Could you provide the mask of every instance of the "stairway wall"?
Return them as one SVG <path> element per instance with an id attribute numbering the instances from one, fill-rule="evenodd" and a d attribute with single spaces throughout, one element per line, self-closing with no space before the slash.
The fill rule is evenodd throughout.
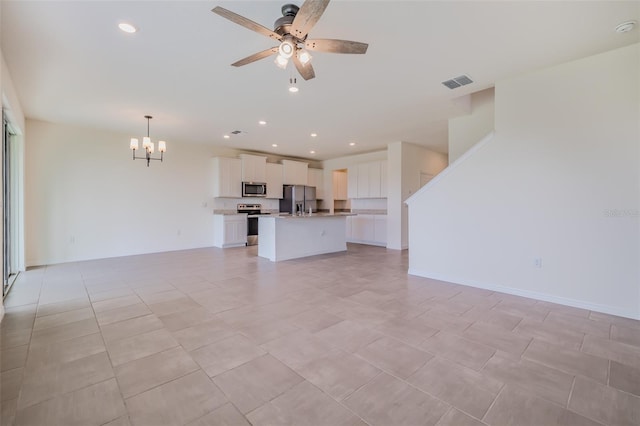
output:
<path id="1" fill-rule="evenodd" d="M 640 318 L 640 43 L 499 82 L 495 88 L 495 134 L 493 139 L 458 161 L 409 199 L 409 253 L 411 274 L 507 292 L 633 318 Z"/>

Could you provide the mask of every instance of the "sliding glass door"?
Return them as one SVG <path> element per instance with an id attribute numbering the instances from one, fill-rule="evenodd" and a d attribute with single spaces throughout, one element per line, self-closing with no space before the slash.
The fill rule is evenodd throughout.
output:
<path id="1" fill-rule="evenodd" d="M 2 122 L 2 213 L 3 259 L 3 275 L 2 273 L 3 282 L 2 297 L 6 295 L 18 272 L 16 250 L 16 217 L 15 213 L 16 209 L 15 179 L 14 166 L 15 153 L 12 147 L 12 142 L 13 136 L 9 129 L 9 125 L 6 118 L 3 113 Z"/>

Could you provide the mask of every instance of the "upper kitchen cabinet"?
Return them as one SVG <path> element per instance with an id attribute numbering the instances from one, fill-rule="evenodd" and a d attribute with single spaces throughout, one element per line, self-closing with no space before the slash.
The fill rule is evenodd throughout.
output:
<path id="1" fill-rule="evenodd" d="M 383 198 L 387 198 L 387 193 L 388 195 L 387 188 L 388 184 L 387 179 L 387 160 L 382 160 L 384 161 L 380 161 L 380 197 Z"/>
<path id="2" fill-rule="evenodd" d="M 241 159 L 220 157 L 213 157 L 213 176 L 214 182 L 213 197 L 217 197 L 240 198 L 242 195 L 242 164 Z"/>
<path id="3" fill-rule="evenodd" d="M 308 164 L 304 162 L 295 161 L 289 160 L 283 160 L 281 161 L 283 168 L 283 185 L 307 185 L 308 173 Z"/>
<path id="4" fill-rule="evenodd" d="M 360 164 L 349 168 L 348 179 L 348 194 L 349 198 L 387 198 L 387 160 L 365 163 Z"/>
<path id="5" fill-rule="evenodd" d="M 247 154 L 241 154 L 240 157 L 242 165 L 242 182 L 253 182 L 264 183 L 267 181 L 266 174 L 266 157 Z"/>
<path id="6" fill-rule="evenodd" d="M 312 186 L 316 188 L 316 199 L 320 200 L 324 199 L 324 172 L 322 169 L 308 168 L 308 174 L 307 185 Z"/>
<path id="7" fill-rule="evenodd" d="M 266 198 L 275 199 L 279 199 L 283 198 L 283 166 L 280 164 L 270 163 L 266 163 L 266 172 L 267 194 Z"/>
<path id="8" fill-rule="evenodd" d="M 342 171 L 333 171 L 333 200 L 347 200 L 347 173 Z"/>
<path id="9" fill-rule="evenodd" d="M 350 199 L 354 198 L 358 198 L 358 166 L 352 166 L 348 168 L 347 177 L 347 197 Z"/>

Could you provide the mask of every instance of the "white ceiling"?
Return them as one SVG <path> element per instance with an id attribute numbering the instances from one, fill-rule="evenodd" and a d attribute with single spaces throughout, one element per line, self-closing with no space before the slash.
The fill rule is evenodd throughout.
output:
<path id="1" fill-rule="evenodd" d="M 140 136 L 146 134 L 145 114 L 153 115 L 150 136 L 167 140 L 169 153 L 187 141 L 319 160 L 385 148 L 389 142 L 404 141 L 447 152 L 447 119 L 465 112 L 454 99 L 493 86 L 495 82 L 521 73 L 591 55 L 640 41 L 640 30 L 618 35 L 613 29 L 618 23 L 631 19 L 640 20 L 640 1 L 501 2 L 387 1 L 332 1 L 308 38 L 337 38 L 370 43 L 366 55 L 314 54 L 315 80 L 298 80 L 300 91 L 296 95 L 286 91 L 291 70 L 279 70 L 270 58 L 235 69 L 230 63 L 275 44 L 272 40 L 232 23 L 209 11 L 218 4 L 272 29 L 284 1 L 25 1 L 1 0 L 1 46 L 27 118 L 99 128 Z M 466 73 L 476 82 L 452 91 L 440 82 Z M 140 32 L 129 36 L 116 28 L 120 21 L 132 22 Z M 234 130 L 247 132 L 225 141 L 222 136 Z M 267 126 L 258 126 L 258 120 L 267 120 Z"/>

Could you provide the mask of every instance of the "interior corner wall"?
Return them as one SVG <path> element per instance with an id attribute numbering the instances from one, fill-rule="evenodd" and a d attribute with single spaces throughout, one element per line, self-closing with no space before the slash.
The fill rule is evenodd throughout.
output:
<path id="1" fill-rule="evenodd" d="M 411 234 L 409 255 L 410 273 L 442 280 L 500 291 L 633 318 L 640 319 L 640 120 L 640 43 L 513 78 L 495 85 L 496 127 L 494 138 L 411 201 L 409 223 Z"/>
<path id="2" fill-rule="evenodd" d="M 13 126 L 21 135 L 25 130 L 25 119 L 19 99 L 13 83 L 9 69 L 1 50 L 0 51 L 0 102 L 3 108 L 10 118 Z"/>
<path id="3" fill-rule="evenodd" d="M 476 143 L 489 133 L 494 130 L 495 114 L 495 94 L 494 87 L 470 94 L 471 102 L 470 114 L 450 119 L 448 126 L 448 143 L 449 163 L 453 163 L 457 159 Z"/>
<path id="4" fill-rule="evenodd" d="M 423 147 L 404 142 L 395 142 L 388 145 L 388 163 L 387 172 L 388 178 L 387 219 L 387 248 L 399 250 L 407 249 L 409 245 L 408 218 L 408 212 L 405 201 L 421 187 L 421 173 L 435 176 L 447 166 L 447 155 L 434 152 Z"/>
<path id="5" fill-rule="evenodd" d="M 170 141 L 164 162 L 152 161 L 149 168 L 143 160 L 132 161 L 128 145 L 129 135 L 87 128 L 27 120 L 26 169 L 26 260 L 28 266 L 211 246 L 213 242 L 212 191 L 211 146 Z"/>

